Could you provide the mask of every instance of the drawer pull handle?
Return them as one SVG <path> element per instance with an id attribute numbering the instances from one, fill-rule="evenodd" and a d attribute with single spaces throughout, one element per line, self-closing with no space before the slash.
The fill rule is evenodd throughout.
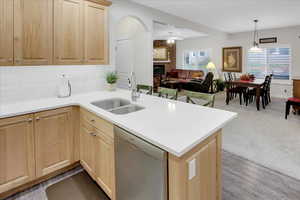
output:
<path id="1" fill-rule="evenodd" d="M 91 131 L 90 135 L 95 136 L 93 137 L 97 136 L 97 134 L 92 132 Z"/>
<path id="2" fill-rule="evenodd" d="M 90 121 L 93 123 L 96 121 L 93 119 Z"/>

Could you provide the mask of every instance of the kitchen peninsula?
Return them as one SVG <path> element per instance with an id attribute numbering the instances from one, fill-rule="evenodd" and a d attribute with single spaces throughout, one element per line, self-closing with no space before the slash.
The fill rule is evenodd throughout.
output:
<path id="1" fill-rule="evenodd" d="M 0 105 L 0 136 L 7 137 L 6 144 L 1 145 L 1 152 L 4 152 L 0 165 L 1 169 L 0 197 L 16 192 L 33 185 L 75 165 L 79 162 L 111 199 L 116 200 L 115 177 L 114 167 L 115 163 L 114 154 L 114 135 L 113 126 L 117 126 L 129 132 L 133 135 L 167 152 L 168 156 L 168 200 L 175 200 L 213 199 L 221 200 L 221 164 L 222 128 L 229 122 L 236 117 L 236 113 L 194 105 L 143 94 L 136 104 L 145 108 L 142 110 L 124 115 L 117 115 L 95 106 L 90 102 L 114 98 L 119 98 L 130 100 L 130 91 L 118 90 L 114 92 L 103 91 L 77 95 L 65 99 L 53 98 L 4 105 Z M 65 131 L 68 135 L 61 135 L 64 139 L 59 149 L 43 151 L 44 138 L 49 144 L 49 139 L 58 139 L 39 134 L 44 131 L 48 135 L 52 131 L 59 133 Z M 16 163 L 10 159 L 25 154 L 25 158 L 18 161 L 19 167 L 9 166 Z M 90 131 L 99 138 L 95 144 L 85 133 Z M 67 124 L 62 131 L 55 128 L 55 122 Z M 102 153 L 97 159 L 93 156 L 98 151 Z M 47 158 L 47 166 L 43 166 L 45 162 L 38 160 Z M 93 144 L 99 145 L 92 150 Z M 53 155 L 64 155 L 57 158 Z M 14 145 L 14 149 L 8 145 Z"/>

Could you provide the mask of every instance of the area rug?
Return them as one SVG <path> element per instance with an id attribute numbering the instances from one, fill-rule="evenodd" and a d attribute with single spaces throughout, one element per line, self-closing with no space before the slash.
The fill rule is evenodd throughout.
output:
<path id="1" fill-rule="evenodd" d="M 238 113 L 238 117 L 224 128 L 223 133 L 223 149 L 246 158 L 257 163 L 280 172 L 289 176 L 296 178 L 300 180 L 300 116 L 298 116 L 291 114 L 286 121 L 284 117 L 285 109 L 285 99 L 273 98 L 271 103 L 267 106 L 265 110 L 257 111 L 256 108 L 255 103 L 251 104 L 247 107 L 239 104 L 239 99 L 237 98 L 228 105 L 225 104 L 225 93 L 221 93 L 216 96 L 215 108 L 231 111 Z"/>
<path id="2" fill-rule="evenodd" d="M 48 200 L 109 200 L 109 199 L 101 189 L 89 176 L 85 171 L 84 171 L 75 175 L 53 185 L 52 185 L 46 189 L 46 192 Z"/>

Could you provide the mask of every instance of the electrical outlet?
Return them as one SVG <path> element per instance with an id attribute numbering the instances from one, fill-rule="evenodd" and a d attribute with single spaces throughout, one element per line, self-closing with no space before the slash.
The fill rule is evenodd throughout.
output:
<path id="1" fill-rule="evenodd" d="M 189 180 L 193 179 L 196 175 L 196 159 L 192 159 L 194 160 L 189 161 Z"/>

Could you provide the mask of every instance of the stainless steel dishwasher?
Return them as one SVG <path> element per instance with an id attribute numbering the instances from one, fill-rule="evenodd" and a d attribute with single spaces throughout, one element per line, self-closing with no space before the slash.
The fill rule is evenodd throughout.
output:
<path id="1" fill-rule="evenodd" d="M 167 153 L 159 148 L 135 136 L 116 126 L 114 127 L 115 135 L 116 180 L 116 200 L 167 200 Z"/>

